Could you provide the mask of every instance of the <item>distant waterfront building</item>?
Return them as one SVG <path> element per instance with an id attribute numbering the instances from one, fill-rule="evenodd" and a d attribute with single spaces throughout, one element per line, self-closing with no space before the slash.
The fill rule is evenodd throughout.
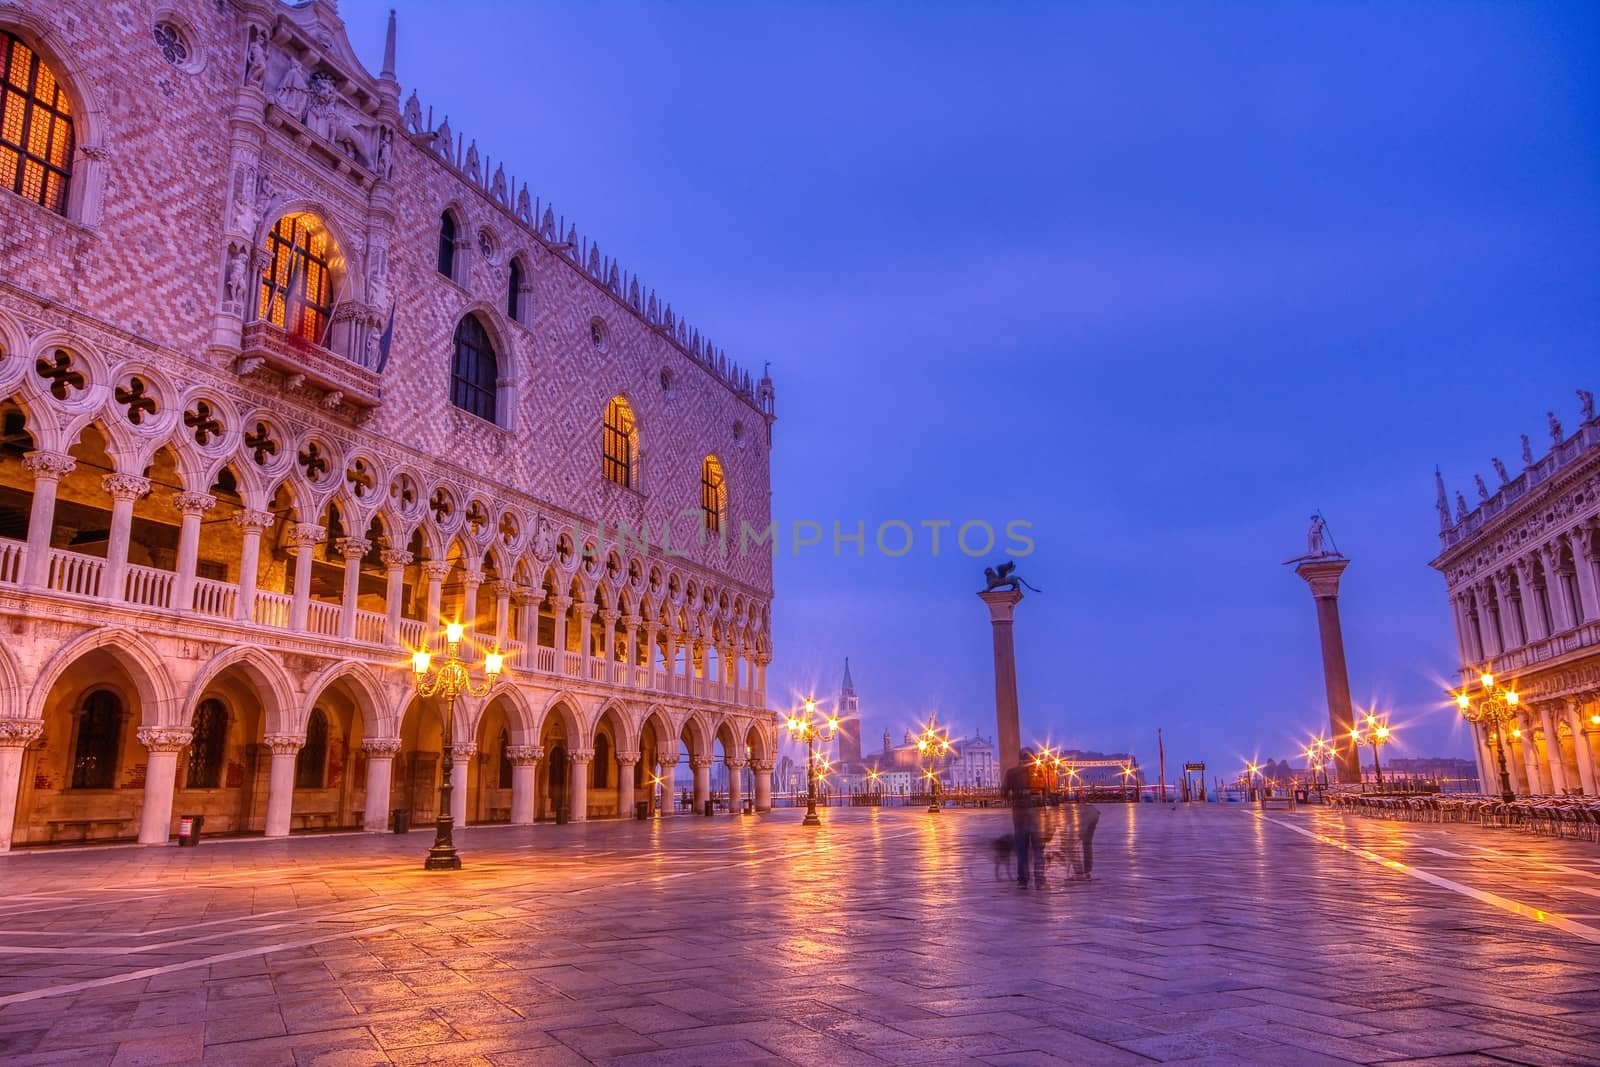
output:
<path id="1" fill-rule="evenodd" d="M 1460 686 L 1473 701 L 1480 697 L 1479 675 L 1487 670 L 1520 692 L 1522 709 L 1517 721 L 1495 735 L 1486 723 L 1473 728 L 1475 758 L 1485 790 L 1498 791 L 1499 774 L 1494 745 L 1503 743 L 1514 790 L 1520 794 L 1597 793 L 1596 765 L 1600 760 L 1600 428 L 1592 394 L 1581 392 L 1580 422 L 1569 434 L 1553 412 L 1547 414 L 1550 448 L 1536 459 L 1527 435 L 1522 436 L 1521 469 L 1512 474 L 1499 458 L 1492 460 L 1500 484 L 1492 491 L 1478 478 L 1479 504 L 1469 509 L 1461 492 L 1450 502 L 1442 477 L 1436 477 L 1441 552 L 1431 565 L 1444 576 L 1458 645 Z"/>

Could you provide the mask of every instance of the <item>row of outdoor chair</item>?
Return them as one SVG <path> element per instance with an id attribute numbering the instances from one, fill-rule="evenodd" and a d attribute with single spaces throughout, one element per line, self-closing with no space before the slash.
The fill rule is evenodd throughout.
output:
<path id="1" fill-rule="evenodd" d="M 1335 793 L 1328 798 L 1334 807 L 1357 815 L 1418 822 L 1476 823 L 1485 826 L 1522 828 L 1534 833 L 1557 837 L 1573 837 L 1600 843 L 1600 799 L 1563 796 L 1537 796 L 1505 801 L 1497 796 L 1471 795 L 1387 796 Z"/>

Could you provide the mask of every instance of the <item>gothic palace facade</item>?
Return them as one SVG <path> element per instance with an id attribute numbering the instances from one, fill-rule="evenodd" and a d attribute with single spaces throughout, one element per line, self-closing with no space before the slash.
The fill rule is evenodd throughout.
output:
<path id="1" fill-rule="evenodd" d="M 1568 434 L 1554 411 L 1547 414 L 1551 448 L 1536 459 L 1528 437 L 1522 436 L 1522 469 L 1513 476 L 1498 457 L 1492 461 L 1500 485 L 1492 493 L 1481 476 L 1475 478 L 1479 504 L 1471 509 L 1458 491 L 1453 514 L 1442 478 L 1436 484 L 1442 551 L 1431 565 L 1445 575 L 1460 654 L 1459 688 L 1475 703 L 1483 696 L 1480 675 L 1487 671 L 1521 696 L 1517 716 L 1499 729 L 1485 721 L 1473 729 L 1480 784 L 1485 792 L 1500 792 L 1498 746 L 1503 744 L 1513 790 L 1520 795 L 1600 794 L 1596 768 L 1600 765 L 1600 426 L 1591 392 L 1580 391 L 1579 424 Z"/>
<path id="2" fill-rule="evenodd" d="M 777 731 L 763 694 L 770 650 L 771 555 L 728 550 L 731 530 L 767 528 L 773 386 L 746 373 L 566 221 L 398 88 L 391 19 L 384 69 L 374 77 L 357 62 L 331 0 L 288 6 L 275 0 L 0 1 L 0 776 L 0 847 L 98 838 L 166 842 L 180 814 L 203 813 L 206 831 L 284 834 L 299 828 L 385 828 L 394 808 L 434 818 L 441 751 L 440 706 L 417 697 L 407 658 L 455 619 L 467 625 L 466 660 L 502 650 L 508 669 L 488 696 L 455 704 L 456 823 L 625 815 L 683 768 L 703 801 L 714 759 L 726 761 L 734 804 L 746 788 L 767 807 Z"/>

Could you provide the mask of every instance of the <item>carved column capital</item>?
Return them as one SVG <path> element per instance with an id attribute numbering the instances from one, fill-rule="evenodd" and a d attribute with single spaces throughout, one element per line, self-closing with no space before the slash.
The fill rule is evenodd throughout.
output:
<path id="1" fill-rule="evenodd" d="M 490 592 L 498 599 L 504 598 L 509 599 L 517 590 L 515 583 L 507 580 L 496 580 L 488 583 Z"/>
<path id="2" fill-rule="evenodd" d="M 174 508 L 185 515 L 203 515 L 214 507 L 216 502 L 215 496 L 207 493 L 188 491 L 176 493 L 172 500 Z"/>
<path id="3" fill-rule="evenodd" d="M 689 763 L 692 769 L 696 771 L 708 769 L 714 765 L 716 761 L 713 757 L 696 756 L 690 758 Z"/>
<path id="4" fill-rule="evenodd" d="M 147 494 L 151 486 L 149 479 L 137 475 L 114 473 L 102 476 L 101 487 L 112 496 L 114 500 L 122 502 L 132 502 Z"/>
<path id="5" fill-rule="evenodd" d="M 571 607 L 574 602 L 573 597 L 566 595 L 559 595 L 551 598 L 551 602 L 553 606 L 558 613 L 564 612 Z"/>
<path id="6" fill-rule="evenodd" d="M 300 735 L 284 734 L 268 734 L 263 737 L 263 743 L 274 756 L 297 754 L 305 742 L 305 737 Z"/>
<path id="7" fill-rule="evenodd" d="M 625 627 L 630 630 L 636 630 L 640 625 L 642 621 L 641 617 L 636 614 L 627 614 L 622 617 L 622 621 Z"/>
<path id="8" fill-rule="evenodd" d="M 258 532 L 272 526 L 276 518 L 271 511 L 253 510 L 245 509 L 234 513 L 231 518 L 235 525 L 245 532 L 253 530 Z"/>
<path id="9" fill-rule="evenodd" d="M 600 617 L 607 628 L 614 628 L 616 623 L 621 616 L 619 611 L 611 609 L 606 609 L 599 612 Z"/>
<path id="10" fill-rule="evenodd" d="M 421 564 L 421 570 L 424 576 L 431 580 L 441 580 L 449 573 L 451 566 L 447 561 L 427 560 Z"/>
<path id="11" fill-rule="evenodd" d="M 633 767 L 638 763 L 641 757 L 641 753 L 637 751 L 619 751 L 614 755 L 618 764 L 624 767 Z"/>
<path id="12" fill-rule="evenodd" d="M 478 745 L 474 742 L 458 742 L 452 745 L 452 753 L 456 759 L 467 759 L 477 754 L 478 750 Z"/>
<path id="13" fill-rule="evenodd" d="M 569 762 L 584 765 L 591 763 L 595 754 L 594 750 L 590 749 L 574 749 L 569 751 L 568 756 Z"/>
<path id="14" fill-rule="evenodd" d="M 516 766 L 532 766 L 545 756 L 543 746 L 532 745 L 511 745 L 506 748 L 506 754 L 509 761 Z"/>
<path id="15" fill-rule="evenodd" d="M 347 560 L 362 558 L 369 552 L 372 546 L 370 541 L 359 537 L 344 537 L 337 540 L 336 547 L 341 555 Z"/>
<path id="16" fill-rule="evenodd" d="M 152 753 L 178 752 L 192 741 L 192 729 L 188 727 L 140 727 L 135 734 L 139 743 Z"/>
<path id="17" fill-rule="evenodd" d="M 732 758 L 725 758 L 724 763 L 728 770 L 732 772 L 736 772 L 745 768 L 748 764 L 747 760 Z"/>
<path id="18" fill-rule="evenodd" d="M 361 747 L 367 754 L 369 759 L 386 758 L 392 758 L 399 753 L 402 747 L 401 740 L 393 738 L 368 738 L 363 741 Z"/>
<path id="19" fill-rule="evenodd" d="M 597 610 L 596 606 L 591 602 L 584 602 L 576 604 L 576 610 L 583 620 L 588 621 L 593 617 Z"/>
<path id="20" fill-rule="evenodd" d="M 36 481 L 56 481 L 76 468 L 76 460 L 68 454 L 39 450 L 35 450 L 25 454 L 22 461 L 24 467 L 33 473 Z"/>
<path id="21" fill-rule="evenodd" d="M 753 759 L 749 761 L 749 765 L 753 771 L 763 774 L 769 774 L 774 770 L 776 765 L 774 761 L 770 759 Z"/>
<path id="22" fill-rule="evenodd" d="M 384 550 L 381 554 L 381 560 L 388 567 L 392 569 L 405 567 L 413 562 L 413 554 L 403 550 Z"/>
<path id="23" fill-rule="evenodd" d="M 290 529 L 288 538 L 290 542 L 298 547 L 310 547 L 320 542 L 326 535 L 326 528 L 317 523 L 295 523 Z"/>
<path id="24" fill-rule="evenodd" d="M 43 732 L 43 723 L 39 720 L 12 718 L 0 718 L 0 748 L 25 748 L 39 738 Z"/>
<path id="25" fill-rule="evenodd" d="M 658 756 L 658 761 L 663 770 L 669 777 L 673 770 L 680 760 L 675 754 L 670 760 L 664 756 Z"/>
<path id="26" fill-rule="evenodd" d="M 543 598 L 543 586 L 526 587 L 522 586 L 514 586 L 511 595 L 513 602 L 520 606 L 537 605 Z"/>

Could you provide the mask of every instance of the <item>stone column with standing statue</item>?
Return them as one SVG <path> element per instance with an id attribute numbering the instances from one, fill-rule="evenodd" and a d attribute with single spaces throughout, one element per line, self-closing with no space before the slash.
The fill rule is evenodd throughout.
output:
<path id="1" fill-rule="evenodd" d="M 1362 781 L 1358 746 L 1351 741 L 1354 722 L 1347 669 L 1337 601 L 1341 576 L 1350 562 L 1334 545 L 1321 512 L 1313 515 L 1308 533 L 1308 553 L 1285 562 L 1295 566 L 1295 573 L 1309 585 L 1316 606 L 1331 734 L 1339 782 L 1346 784 L 1358 784 Z"/>
<path id="2" fill-rule="evenodd" d="M 996 737 L 999 750 L 1000 777 L 1003 781 L 1005 772 L 1019 763 L 1021 746 L 1018 696 L 1012 628 L 1014 609 L 1023 598 L 1022 586 L 1040 592 L 1015 573 L 1016 562 L 1008 561 L 997 567 L 985 568 L 986 588 L 978 593 L 989 609 L 992 628 L 995 681 L 997 726 Z"/>

